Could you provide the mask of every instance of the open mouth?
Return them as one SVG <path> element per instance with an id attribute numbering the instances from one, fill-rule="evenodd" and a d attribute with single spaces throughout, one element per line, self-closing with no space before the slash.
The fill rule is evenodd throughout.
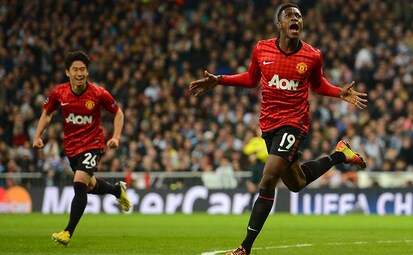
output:
<path id="1" fill-rule="evenodd" d="M 294 24 L 290 25 L 289 29 L 295 32 L 298 32 L 299 30 L 299 25 L 297 24 Z"/>

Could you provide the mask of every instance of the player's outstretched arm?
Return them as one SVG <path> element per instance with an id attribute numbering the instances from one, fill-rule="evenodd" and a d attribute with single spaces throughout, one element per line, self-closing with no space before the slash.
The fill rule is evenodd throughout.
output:
<path id="1" fill-rule="evenodd" d="M 202 79 L 196 80 L 191 82 L 189 86 L 189 91 L 195 95 L 196 96 L 201 95 L 206 92 L 206 91 L 215 87 L 218 85 L 218 80 L 219 82 L 218 76 L 212 74 L 205 70 L 204 73 L 206 77 Z"/>
<path id="2" fill-rule="evenodd" d="M 354 80 L 351 83 L 346 85 L 341 89 L 339 93 L 339 97 L 343 100 L 348 102 L 354 105 L 359 109 L 361 110 L 367 107 L 366 102 L 367 104 L 367 94 L 365 93 L 354 90 L 352 88 L 355 84 Z"/>

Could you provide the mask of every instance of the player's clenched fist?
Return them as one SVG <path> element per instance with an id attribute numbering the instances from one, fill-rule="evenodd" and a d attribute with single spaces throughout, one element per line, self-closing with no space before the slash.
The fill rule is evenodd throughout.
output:
<path id="1" fill-rule="evenodd" d="M 110 148 L 118 148 L 119 146 L 119 139 L 111 138 L 113 139 L 110 139 L 107 143 L 107 147 Z"/>
<path id="2" fill-rule="evenodd" d="M 41 138 L 36 138 L 38 139 L 34 139 L 33 146 L 32 144 L 33 148 L 38 149 L 42 149 L 44 146 L 44 144 Z"/>

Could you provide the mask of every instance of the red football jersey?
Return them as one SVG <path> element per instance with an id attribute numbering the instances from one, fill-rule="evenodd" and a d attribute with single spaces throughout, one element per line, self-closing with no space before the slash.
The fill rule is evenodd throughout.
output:
<path id="1" fill-rule="evenodd" d="M 308 89 L 310 88 L 320 94 L 332 96 L 338 96 L 339 88 L 333 86 L 327 82 L 323 76 L 322 69 L 322 59 L 321 52 L 308 44 L 301 41 L 297 50 L 290 53 L 286 53 L 279 47 L 277 38 L 259 41 L 255 46 L 253 50 L 248 72 L 240 75 L 224 76 L 221 84 L 246 87 L 256 87 L 261 79 L 262 86 L 262 102 L 260 118 L 260 125 L 263 132 L 269 131 L 282 126 L 288 125 L 296 127 L 308 133 L 310 124 L 310 118 L 308 96 Z"/>
<path id="2" fill-rule="evenodd" d="M 110 113 L 114 114 L 118 111 L 119 107 L 115 100 L 107 90 L 89 82 L 86 89 L 80 96 L 73 93 L 69 82 L 55 86 L 44 104 L 44 109 L 49 113 L 54 111 L 60 106 L 62 111 L 64 132 L 64 149 L 67 156 L 72 157 L 82 152 L 93 149 L 104 148 L 104 133 L 103 129 L 100 125 L 101 121 L 101 113 L 102 107 L 106 109 Z"/>

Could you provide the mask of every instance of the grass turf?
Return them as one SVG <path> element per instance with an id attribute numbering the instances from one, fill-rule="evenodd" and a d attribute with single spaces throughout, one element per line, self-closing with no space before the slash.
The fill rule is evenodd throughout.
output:
<path id="1" fill-rule="evenodd" d="M 61 246 L 52 241 L 50 237 L 53 232 L 58 232 L 64 228 L 68 220 L 68 215 L 44 215 L 40 214 L 16 215 L 0 214 L 0 254 L 131 254 L 154 255 L 168 254 L 193 255 L 219 255 L 238 246 L 244 237 L 246 224 L 249 218 L 249 214 L 239 215 L 212 215 L 202 214 L 184 215 L 180 214 L 172 215 L 144 215 L 138 214 L 124 215 L 88 214 L 83 216 L 68 247 Z M 371 216 L 357 215 L 335 216 L 293 216 L 285 214 L 275 214 L 270 216 L 264 228 L 256 241 L 251 255 L 271 255 L 275 254 L 292 255 L 341 255 L 362 255 L 386 255 L 390 254 L 407 255 L 413 255 L 413 219 L 409 216 Z"/>

